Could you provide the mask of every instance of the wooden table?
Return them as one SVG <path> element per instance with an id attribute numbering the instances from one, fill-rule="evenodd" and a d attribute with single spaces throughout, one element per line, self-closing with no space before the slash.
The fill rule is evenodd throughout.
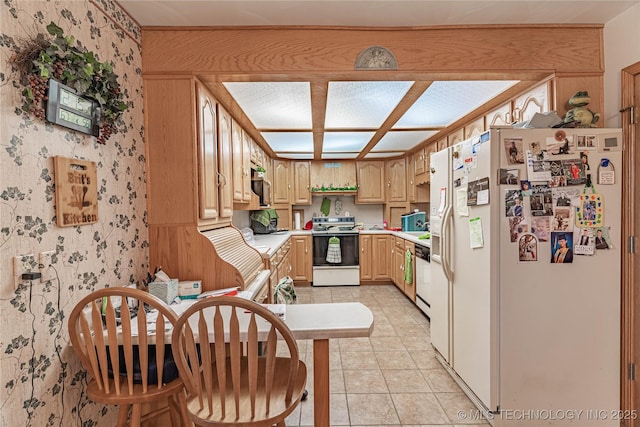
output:
<path id="1" fill-rule="evenodd" d="M 328 427 L 330 423 L 330 394 L 329 339 L 346 338 L 369 337 L 373 330 L 373 313 L 364 305 L 355 301 L 349 303 L 301 304 L 286 305 L 286 311 L 285 322 L 292 332 L 296 340 L 302 340 L 309 339 L 313 340 L 314 362 L 314 426 L 319 427 Z M 194 300 L 186 300 L 179 304 L 172 304 L 171 308 L 179 315 L 183 312 L 192 304 Z M 167 342 L 170 342 L 170 331 L 166 331 Z"/>

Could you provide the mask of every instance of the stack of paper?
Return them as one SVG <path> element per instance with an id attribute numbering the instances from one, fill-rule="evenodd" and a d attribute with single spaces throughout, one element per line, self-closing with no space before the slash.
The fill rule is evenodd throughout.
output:
<path id="1" fill-rule="evenodd" d="M 232 287 L 230 288 L 229 288 L 213 290 L 201 293 L 198 297 L 198 298 L 202 298 L 218 296 L 236 296 L 238 293 L 239 287 Z"/>

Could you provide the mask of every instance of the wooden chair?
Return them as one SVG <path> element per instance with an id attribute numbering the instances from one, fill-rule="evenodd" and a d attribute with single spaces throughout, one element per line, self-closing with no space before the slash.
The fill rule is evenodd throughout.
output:
<path id="1" fill-rule="evenodd" d="M 266 308 L 254 302 L 237 297 L 212 297 L 198 301 L 178 318 L 172 337 L 172 347 L 178 368 L 187 390 L 187 406 L 192 421 L 199 426 L 223 425 L 246 426 L 285 426 L 284 420 L 299 404 L 306 382 L 306 366 L 299 358 L 297 344 L 286 324 Z M 259 343 L 265 344 L 264 351 L 260 351 Z"/>
<path id="2" fill-rule="evenodd" d="M 112 287 L 96 291 L 83 298 L 72 310 L 68 325 L 72 346 L 91 378 L 87 388 L 87 396 L 95 402 L 119 406 L 118 426 L 126 426 L 131 406 L 131 426 L 140 426 L 141 422 L 170 411 L 172 425 L 191 425 L 186 409 L 186 400 L 183 381 L 176 375 L 169 382 L 167 377 L 174 362 L 165 360 L 166 341 L 163 332 L 155 335 L 155 331 L 164 331 L 176 322 L 177 316 L 173 310 L 161 300 L 145 291 L 120 287 Z M 168 406 L 154 410 L 142 416 L 142 404 L 155 403 L 163 399 L 168 399 Z M 136 309 L 130 309 L 127 303 L 127 297 L 138 301 Z"/>

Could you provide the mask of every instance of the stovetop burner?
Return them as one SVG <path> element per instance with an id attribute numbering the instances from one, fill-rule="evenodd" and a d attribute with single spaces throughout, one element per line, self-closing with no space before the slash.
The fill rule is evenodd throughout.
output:
<path id="1" fill-rule="evenodd" d="M 312 233 L 358 233 L 358 231 L 355 227 L 355 217 L 315 217 L 311 219 L 313 224 Z"/>

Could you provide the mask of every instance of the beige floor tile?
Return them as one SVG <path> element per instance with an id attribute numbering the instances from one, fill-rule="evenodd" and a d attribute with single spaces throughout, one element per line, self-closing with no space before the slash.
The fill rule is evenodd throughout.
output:
<path id="1" fill-rule="evenodd" d="M 390 370 L 384 369 L 382 373 L 390 393 L 417 392 L 430 392 L 432 391 L 426 380 L 424 379 L 419 370 L 401 369 L 394 369 Z"/>
<path id="2" fill-rule="evenodd" d="M 432 369 L 440 369 L 443 367 L 440 363 L 436 358 L 434 352 L 430 352 L 426 350 L 410 350 L 409 353 L 418 368 L 423 370 Z"/>
<path id="3" fill-rule="evenodd" d="M 417 367 L 413 360 L 407 351 L 376 351 L 375 354 L 377 362 L 381 369 L 416 369 Z"/>
<path id="4" fill-rule="evenodd" d="M 433 393 L 392 393 L 391 395 L 401 423 L 403 424 L 418 424 L 422 423 L 441 424 L 448 423 L 449 421 L 446 414 Z"/>
<path id="5" fill-rule="evenodd" d="M 435 393 L 437 399 L 447 415 L 451 422 L 458 424 L 463 424 L 467 423 L 472 424 L 485 420 L 481 413 L 463 392 L 456 393 Z"/>
<path id="6" fill-rule="evenodd" d="M 431 344 L 430 336 L 420 334 L 422 335 L 410 336 L 401 336 L 400 338 L 402 342 L 407 350 L 420 350 L 426 353 L 433 353 L 433 348 Z"/>
<path id="7" fill-rule="evenodd" d="M 400 337 L 395 336 L 391 337 L 372 337 L 368 338 L 373 348 L 377 351 L 402 351 L 406 350 L 406 349 Z"/>
<path id="8" fill-rule="evenodd" d="M 299 302 L 326 302 L 359 301 L 368 306 L 374 314 L 374 330 L 370 338 L 330 340 L 331 426 L 386 427 L 390 426 L 415 427 L 452 427 L 460 425 L 467 427 L 485 427 L 489 426 L 473 420 L 467 420 L 478 424 L 464 424 L 464 420 L 455 419 L 458 410 L 474 410 L 473 406 L 458 386 L 435 358 L 435 353 L 430 342 L 429 321 L 417 307 L 393 285 L 377 286 L 341 287 L 296 287 Z M 297 343 L 299 351 L 308 368 L 307 389 L 310 393 L 307 401 L 301 403 L 286 420 L 288 426 L 313 427 L 313 341 L 303 339 Z"/>
<path id="9" fill-rule="evenodd" d="M 347 399 L 349 411 L 350 419 L 353 425 L 386 425 L 393 424 L 398 425 L 400 422 L 396 412 L 394 404 L 389 394 L 347 394 Z"/>
<path id="10" fill-rule="evenodd" d="M 421 372 L 427 381 L 434 392 L 460 392 L 462 391 L 455 381 L 451 377 L 442 367 L 437 369 L 433 369 L 421 370 Z"/>
<path id="11" fill-rule="evenodd" d="M 341 352 L 341 358 L 343 369 L 347 370 L 352 369 L 378 369 L 379 367 L 377 359 L 373 355 L 373 353 L 367 352 Z"/>
<path id="12" fill-rule="evenodd" d="M 332 393 L 330 396 L 330 426 L 350 426 L 349 413 L 347 405 L 346 394 L 338 394 Z M 301 402 L 300 426 L 314 426 L 314 418 L 313 395 L 310 394 L 306 402 Z"/>
<path id="13" fill-rule="evenodd" d="M 341 352 L 369 352 L 373 351 L 369 337 L 363 337 L 359 338 L 342 338 L 338 340 L 339 346 Z"/>
<path id="14" fill-rule="evenodd" d="M 346 389 L 346 393 L 350 394 L 355 393 L 388 393 L 389 390 L 381 371 L 379 369 L 365 370 L 359 369 L 361 370 L 344 370 L 344 381 Z"/>
<path id="15" fill-rule="evenodd" d="M 398 336 L 397 335 L 394 328 L 393 327 L 390 323 L 383 324 L 377 323 L 374 319 L 374 329 L 372 333 L 371 337 L 394 336 Z"/>

